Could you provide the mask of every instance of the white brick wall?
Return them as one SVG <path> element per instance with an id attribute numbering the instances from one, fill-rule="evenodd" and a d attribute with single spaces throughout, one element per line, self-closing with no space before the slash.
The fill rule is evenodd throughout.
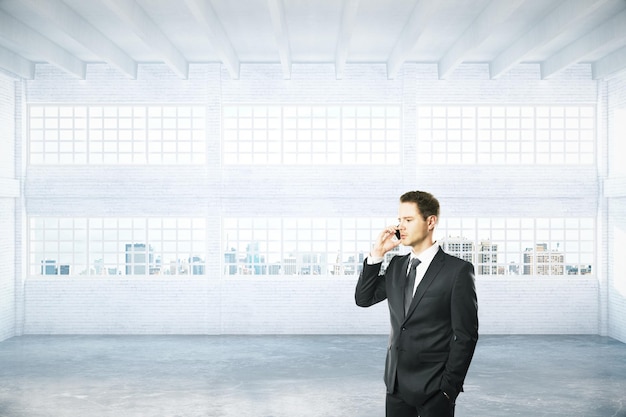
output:
<path id="1" fill-rule="evenodd" d="M 609 234 L 609 288 L 608 307 L 609 326 L 608 335 L 626 343 L 626 271 L 623 264 L 623 253 L 626 246 L 626 198 L 612 200 L 609 205 L 609 215 L 611 219 Z"/>
<path id="2" fill-rule="evenodd" d="M 15 259 L 15 198 L 18 192 L 15 177 L 15 125 L 14 121 L 15 115 L 15 80 L 0 74 L 0 265 L 3 265 L 0 269 L 0 341 L 15 335 L 15 321 L 16 301 L 15 284 L 16 280 L 14 263 Z"/>
<path id="3" fill-rule="evenodd" d="M 97 279 L 72 279 L 59 277 L 54 279 L 30 278 L 26 284 L 26 334 L 257 334 L 261 333 L 284 334 L 332 334 L 385 332 L 387 328 L 386 304 L 369 310 L 358 309 L 354 302 L 354 281 L 321 278 L 319 279 L 248 278 L 216 279 Z"/>
<path id="4" fill-rule="evenodd" d="M 624 155 L 615 154 L 616 158 L 610 158 L 608 176 L 604 182 L 604 188 L 606 199 L 605 209 L 608 213 L 607 245 L 608 249 L 607 263 L 608 283 L 608 303 L 607 307 L 608 323 L 608 335 L 626 343 L 626 271 L 623 264 L 623 254 L 626 243 L 626 171 L 623 167 Z M 609 116 L 608 133 L 609 142 L 608 146 L 609 152 L 614 149 L 611 145 L 618 142 L 622 144 L 621 148 L 623 153 L 626 131 L 618 132 L 614 130 L 616 117 L 622 117 L 626 108 L 626 74 L 608 81 L 608 112 Z M 619 116 L 614 115 L 618 109 L 622 112 Z M 623 118 L 620 122 L 624 126 Z M 620 166 L 612 166 L 611 163 L 615 164 Z"/>
<path id="5" fill-rule="evenodd" d="M 220 287 L 219 280 L 159 279 L 150 278 L 142 279 L 122 279 L 114 277 L 110 279 L 74 278 L 56 277 L 52 279 L 34 278 L 27 280 L 25 290 L 26 295 L 24 334 L 220 334 L 219 318 L 220 314 Z"/>
<path id="6" fill-rule="evenodd" d="M 16 310 L 15 289 L 15 277 L 14 260 L 15 256 L 14 229 L 14 199 L 10 198 L 0 198 L 0 265 L 2 265 L 2 269 L 0 273 L 0 341 L 15 335 L 15 314 Z"/>
<path id="7" fill-rule="evenodd" d="M 464 65 L 450 80 L 438 81 L 435 67 L 407 65 L 396 80 L 387 80 L 383 65 L 347 65 L 344 80 L 336 80 L 331 65 L 293 65 L 292 80 L 283 80 L 280 65 L 243 65 L 240 80 L 230 80 L 228 72 L 216 65 L 193 65 L 189 80 L 180 80 L 162 66 L 141 66 L 138 81 L 128 80 L 105 66 L 91 66 L 86 81 L 77 81 L 48 66 L 38 66 L 37 79 L 26 84 L 29 103 L 167 103 L 208 104 L 208 165 L 204 167 L 29 167 L 26 178 L 25 195 L 28 214 L 86 216 L 202 215 L 208 219 L 210 236 L 220 236 L 221 216 L 395 216 L 398 196 L 409 188 L 430 190 L 441 199 L 443 216 L 597 216 L 598 177 L 595 170 L 524 167 L 416 167 L 415 108 L 419 103 L 552 104 L 597 104 L 598 84 L 590 79 L 588 66 L 575 67 L 554 80 L 540 81 L 537 65 L 523 65 L 501 80 L 489 80 L 486 65 Z M 367 310 L 354 306 L 353 290 L 356 278 L 329 279 L 237 278 L 220 276 L 221 251 L 219 239 L 210 239 L 213 256 L 208 278 L 164 280 L 147 278 L 102 280 L 97 278 L 27 279 L 24 292 L 24 334 L 50 334 L 181 333 L 185 334 L 388 333 L 388 315 L 385 303 Z M 234 103 L 337 103 L 378 103 L 403 105 L 403 164 L 381 170 L 371 167 L 220 167 L 220 105 Z M 569 333 L 598 334 L 601 330 L 598 280 L 592 277 L 554 279 L 538 278 L 478 277 L 481 333 Z"/>
<path id="8" fill-rule="evenodd" d="M 540 277 L 506 278 L 482 276 L 477 279 L 477 291 L 479 303 L 479 317 L 482 333 L 491 334 L 597 334 L 599 309 L 598 300 L 598 281 L 593 277 Z"/>
<path id="9" fill-rule="evenodd" d="M 319 278 L 307 279 L 241 277 L 237 278 L 203 280 L 199 279 L 72 279 L 65 278 L 51 279 L 31 278 L 26 283 L 25 334 L 387 334 L 389 329 L 387 304 L 383 302 L 368 309 L 359 308 L 354 303 L 354 279 Z M 510 278 L 479 277 L 477 281 L 481 334 L 598 334 L 598 284 L 593 277 L 547 279 L 543 277 L 516 279 Z"/>

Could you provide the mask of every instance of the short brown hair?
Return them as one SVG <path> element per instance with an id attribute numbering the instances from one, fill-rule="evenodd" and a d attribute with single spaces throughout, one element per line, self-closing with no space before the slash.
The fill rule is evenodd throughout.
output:
<path id="1" fill-rule="evenodd" d="M 427 192 L 421 191 L 410 191 L 403 194 L 400 198 L 400 202 L 404 203 L 407 202 L 412 202 L 416 204 L 419 211 L 422 215 L 423 219 L 426 220 L 429 216 L 433 215 L 439 218 L 439 208 L 440 208 L 438 200 L 431 194 Z"/>

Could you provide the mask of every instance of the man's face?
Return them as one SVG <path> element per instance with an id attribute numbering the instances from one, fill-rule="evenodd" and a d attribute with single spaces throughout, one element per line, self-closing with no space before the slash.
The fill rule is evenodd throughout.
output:
<path id="1" fill-rule="evenodd" d="M 399 208 L 399 228 L 401 236 L 401 243 L 406 246 L 410 246 L 416 248 L 424 249 L 432 244 L 432 230 L 436 221 L 436 216 L 431 216 L 424 220 L 420 212 L 416 203 L 410 202 L 401 202 Z"/>

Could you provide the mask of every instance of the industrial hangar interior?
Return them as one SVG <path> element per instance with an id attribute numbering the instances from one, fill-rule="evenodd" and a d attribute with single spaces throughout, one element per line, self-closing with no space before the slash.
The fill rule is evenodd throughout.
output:
<path id="1" fill-rule="evenodd" d="M 456 410 L 456 416 L 626 416 L 626 274 L 617 262 L 626 244 L 626 6 L 625 0 L 1 0 L 0 5 L 0 261 L 0 417 L 67 416 L 383 416 L 385 390 L 382 378 L 390 322 L 386 301 L 366 310 L 355 305 L 355 284 L 374 240 L 382 228 L 397 222 L 398 197 L 408 190 L 430 191 L 442 204 L 435 235 L 444 251 L 474 263 L 480 338 Z"/>

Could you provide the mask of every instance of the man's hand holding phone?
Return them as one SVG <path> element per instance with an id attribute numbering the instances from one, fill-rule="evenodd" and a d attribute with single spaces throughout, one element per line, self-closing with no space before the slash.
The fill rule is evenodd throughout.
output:
<path id="1" fill-rule="evenodd" d="M 382 231 L 379 235 L 373 247 L 371 252 L 371 256 L 377 258 L 382 258 L 389 251 L 400 245 L 401 241 L 400 232 L 397 226 L 389 226 Z"/>

